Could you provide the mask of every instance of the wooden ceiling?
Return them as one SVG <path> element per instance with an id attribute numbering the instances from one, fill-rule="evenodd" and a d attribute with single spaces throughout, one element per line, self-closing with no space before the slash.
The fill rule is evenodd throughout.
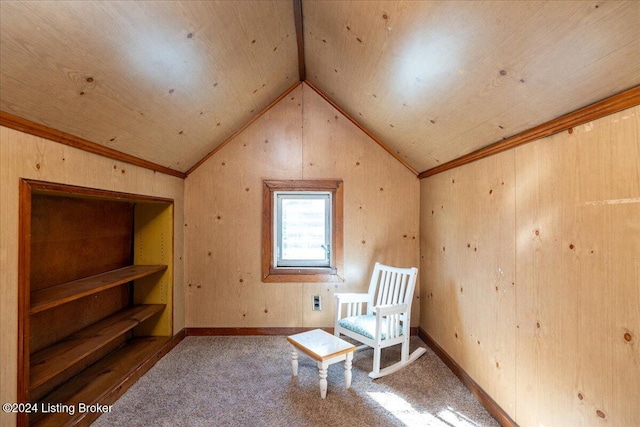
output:
<path id="1" fill-rule="evenodd" d="M 188 171 L 295 84 L 303 70 L 307 81 L 412 168 L 421 172 L 640 84 L 640 2 L 634 1 L 356 1 L 302 1 L 302 32 L 297 36 L 293 1 L 168 1 L 0 2 L 0 110 L 177 171 Z M 297 40 L 302 37 L 303 58 L 299 61 Z"/>
<path id="2" fill-rule="evenodd" d="M 176 170 L 186 171 L 298 80 L 297 46 L 292 1 L 229 2 L 189 1 L 111 1 L 9 2 L 1 1 L 0 6 L 0 106 L 1 110 Z"/>

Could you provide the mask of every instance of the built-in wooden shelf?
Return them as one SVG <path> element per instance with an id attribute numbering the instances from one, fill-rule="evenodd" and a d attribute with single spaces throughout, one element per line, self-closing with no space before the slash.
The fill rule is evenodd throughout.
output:
<path id="1" fill-rule="evenodd" d="M 165 304 L 148 304 L 133 306 L 118 312 L 78 332 L 55 344 L 41 350 L 31 356 L 29 389 L 33 390 L 50 380 L 54 377 L 108 344 L 118 337 L 124 334 L 155 314 L 160 312 L 165 308 Z"/>
<path id="2" fill-rule="evenodd" d="M 18 331 L 18 349 L 17 402 L 29 402 L 39 409 L 37 414 L 18 413 L 15 424 L 21 427 L 29 425 L 79 426 L 89 425 L 100 413 L 81 413 L 78 404 L 111 404 L 180 340 L 184 333 L 173 336 L 174 225 L 173 200 L 164 198 L 20 179 Z M 73 416 L 55 410 L 60 403 L 77 410 Z"/>
<path id="3" fill-rule="evenodd" d="M 30 314 L 34 314 L 60 305 L 77 299 L 103 291 L 155 273 L 167 269 L 167 265 L 133 265 L 81 279 L 40 290 L 31 293 L 31 299 Z"/>
<path id="4" fill-rule="evenodd" d="M 153 365 L 168 349 L 172 337 L 143 337 L 133 339 L 70 380 L 57 388 L 43 399 L 44 402 L 52 402 L 70 405 L 77 409 L 79 403 L 107 405 L 112 404 L 124 391 Z M 101 414 L 81 413 L 76 412 L 73 417 L 64 412 L 44 414 L 40 411 L 31 418 L 31 425 L 42 427 L 51 426 L 56 427 L 90 422 Z"/>

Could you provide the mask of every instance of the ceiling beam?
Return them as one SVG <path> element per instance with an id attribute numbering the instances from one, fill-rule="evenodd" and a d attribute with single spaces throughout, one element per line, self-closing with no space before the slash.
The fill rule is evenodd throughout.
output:
<path id="1" fill-rule="evenodd" d="M 56 142 L 109 158 L 173 176 L 183 179 L 186 177 L 185 173 L 151 162 L 87 140 L 43 125 L 11 114 L 0 110 L 0 125 L 9 128 Z"/>
<path id="2" fill-rule="evenodd" d="M 627 90 L 540 125 L 522 132 L 458 158 L 428 170 L 421 172 L 417 177 L 421 179 L 491 156 L 510 149 L 569 129 L 640 104 L 640 85 Z"/>
<path id="3" fill-rule="evenodd" d="M 304 50 L 303 16 L 302 11 L 302 0 L 293 0 L 294 17 L 296 33 L 298 54 L 299 76 L 299 81 L 305 81 L 306 79 L 305 59 Z"/>

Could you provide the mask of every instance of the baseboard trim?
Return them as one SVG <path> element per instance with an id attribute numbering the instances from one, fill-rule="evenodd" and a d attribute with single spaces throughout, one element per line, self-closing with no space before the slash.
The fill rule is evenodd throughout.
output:
<path id="1" fill-rule="evenodd" d="M 165 345 L 161 350 L 162 354 L 163 355 L 159 357 L 162 357 L 168 353 L 171 350 L 186 337 L 186 328 L 184 328 L 181 330 L 173 336 L 172 340 Z"/>
<path id="2" fill-rule="evenodd" d="M 485 408 L 503 427 L 518 427 L 516 423 L 511 418 L 462 368 L 453 358 L 428 335 L 428 333 L 421 328 L 418 328 L 418 335 L 434 352 L 450 369 Z"/>
<path id="3" fill-rule="evenodd" d="M 262 328 L 250 327 L 222 328 L 200 327 L 191 327 L 186 329 L 186 336 L 286 336 L 308 331 L 318 328 L 312 327 L 303 328 L 299 327 L 282 327 Z M 418 336 L 419 332 L 417 327 L 411 327 L 411 335 Z M 329 333 L 333 334 L 334 328 L 330 327 L 323 327 L 319 328 L 322 329 Z"/>

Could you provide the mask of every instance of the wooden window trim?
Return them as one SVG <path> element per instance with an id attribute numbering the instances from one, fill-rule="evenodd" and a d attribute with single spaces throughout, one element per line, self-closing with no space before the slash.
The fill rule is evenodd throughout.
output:
<path id="1" fill-rule="evenodd" d="M 343 265 L 343 180 L 263 180 L 262 247 L 262 281 L 266 283 L 281 282 L 339 282 L 343 281 L 342 275 Z M 332 193 L 332 222 L 333 226 L 331 247 L 332 246 L 330 267 L 316 268 L 275 267 L 273 260 L 274 232 L 273 203 L 274 191 L 324 191 Z"/>

